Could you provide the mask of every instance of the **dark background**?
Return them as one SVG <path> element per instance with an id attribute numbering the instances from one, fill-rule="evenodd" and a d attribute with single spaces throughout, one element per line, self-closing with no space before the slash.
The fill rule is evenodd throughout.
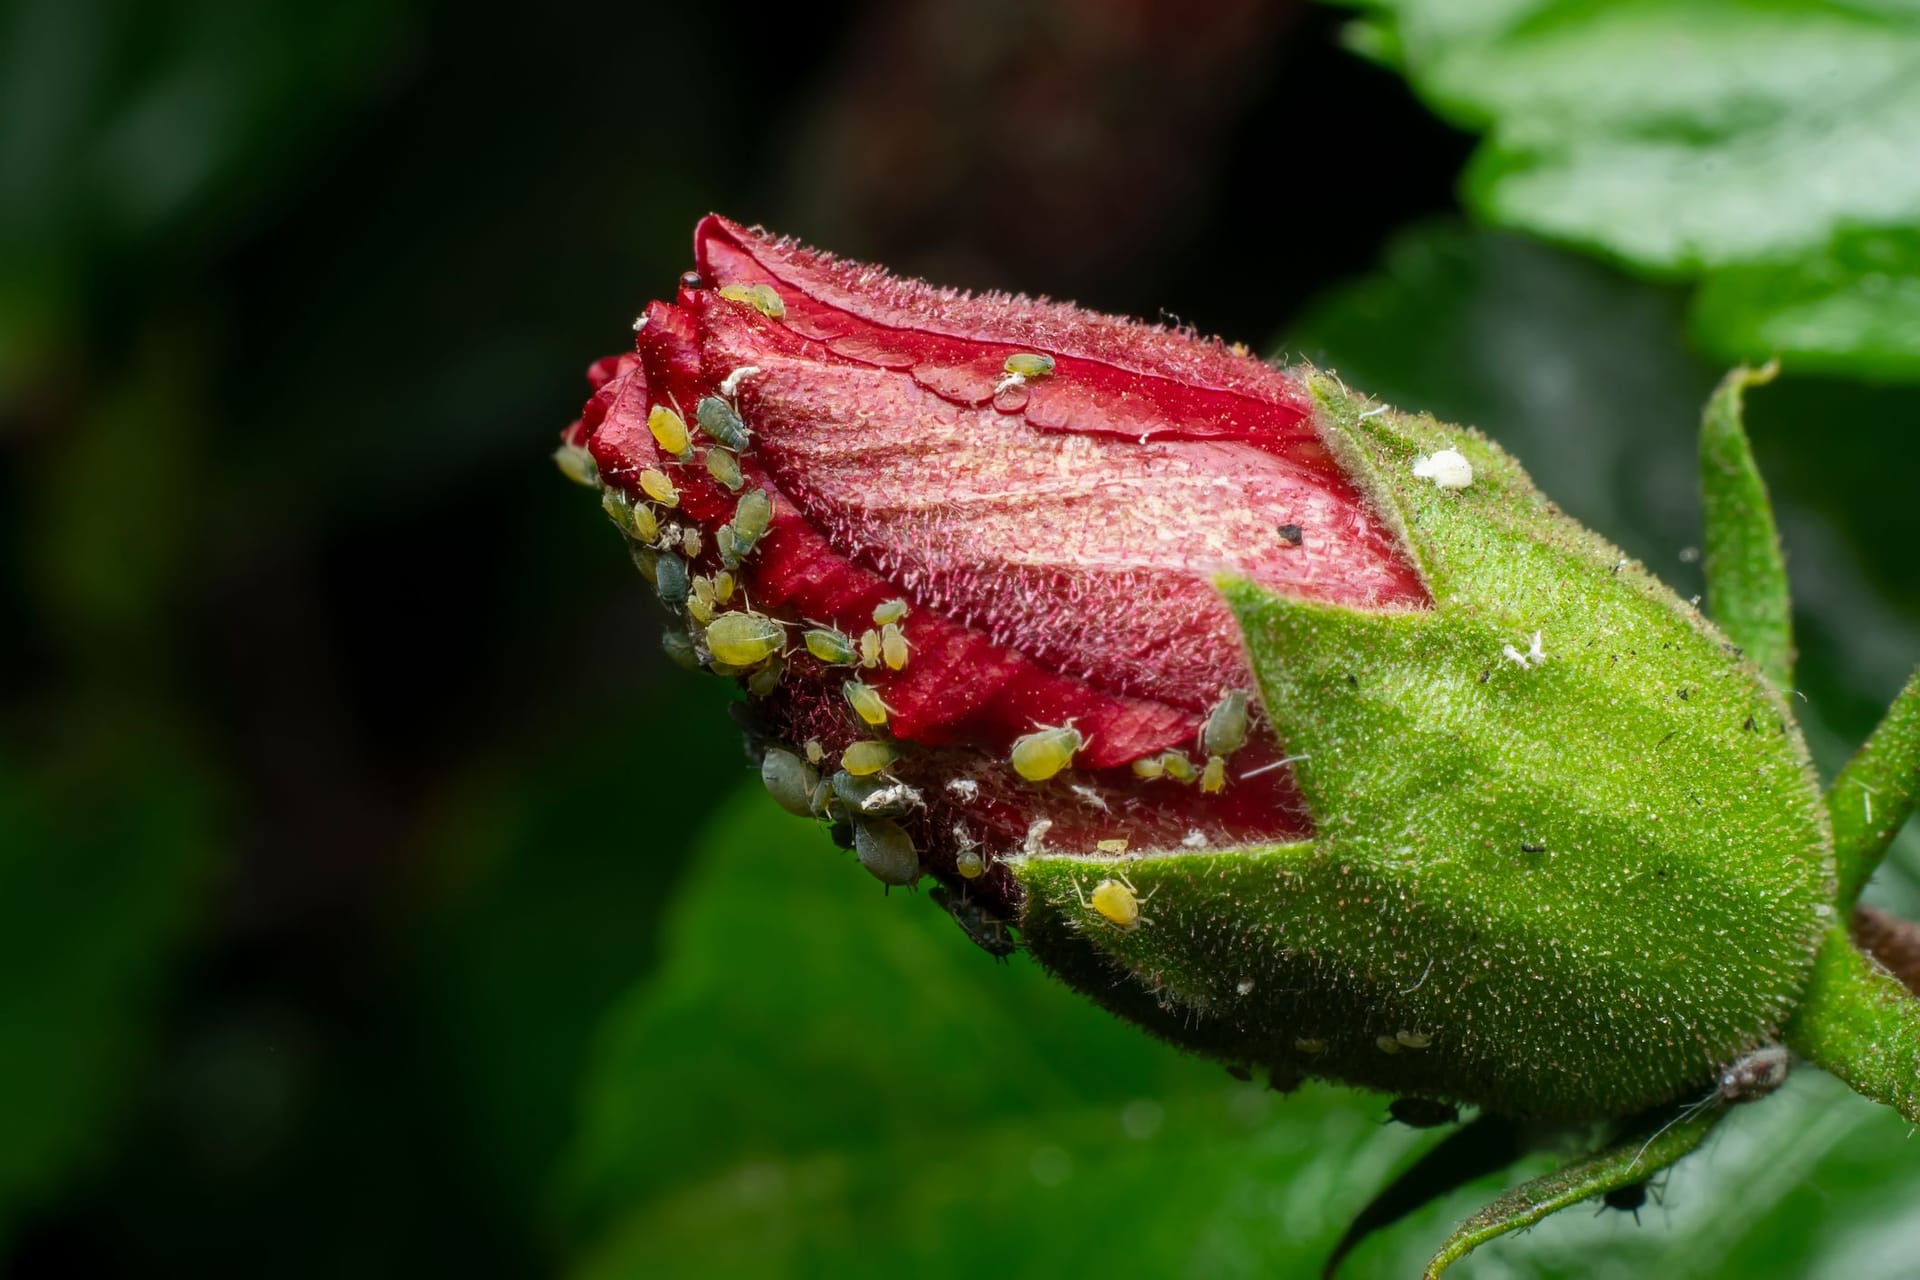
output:
<path id="1" fill-rule="evenodd" d="M 658 661 L 651 604 L 594 507 L 555 475 L 546 455 L 585 395 L 585 364 L 627 342 L 629 318 L 688 266 L 691 224 L 710 209 L 951 284 L 1024 289 L 1332 358 L 1354 383 L 1490 427 L 1580 514 L 1684 585 L 1692 482 L 1688 418 L 1713 376 L 1686 353 L 1671 294 L 1453 221 L 1453 183 L 1472 142 L 1435 121 L 1395 78 L 1340 50 L 1338 11 L 1248 0 L 929 0 L 777 6 L 550 4 L 490 15 L 482 5 L 17 2 L 0 9 L 0 179 L 6 272 L 0 317 L 0 833 L 18 852 L 5 874 L 0 1110 L 18 1139 L 0 1163 L 0 1238 L 15 1274 L 530 1275 L 563 1268 L 573 1246 L 555 1173 L 575 1135 L 597 1026 L 662 961 L 656 931 L 702 823 L 748 776 L 713 688 Z M 1911 562 L 1909 398 L 1894 390 L 1794 381 L 1756 397 L 1756 427 L 1816 613 L 1802 624 L 1824 758 L 1865 731 L 1910 659 L 1920 582 Z"/>

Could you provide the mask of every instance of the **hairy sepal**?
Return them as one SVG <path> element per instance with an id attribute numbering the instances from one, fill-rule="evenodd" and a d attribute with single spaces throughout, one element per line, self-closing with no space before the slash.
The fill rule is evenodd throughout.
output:
<path id="1" fill-rule="evenodd" d="M 1326 377 L 1312 377 L 1322 436 L 1420 566 L 1435 605 L 1429 610 L 1359 610 L 1292 599 L 1237 580 L 1222 585 L 1315 824 L 1312 843 L 1143 859 L 1122 867 L 1142 902 L 1143 920 L 1123 929 L 1081 903 L 1096 877 L 1115 869 L 1038 857 L 1019 866 L 1034 954 L 1067 979 L 1174 1041 L 1225 1059 L 1523 1114 L 1571 1119 L 1630 1113 L 1677 1097 L 1780 1029 L 1806 986 L 1835 892 L 1831 835 L 1802 739 L 1777 691 L 1689 604 L 1547 501 L 1513 460 L 1476 433 L 1371 406 Z M 1414 474 L 1416 462 L 1448 448 L 1471 462 L 1472 484 L 1448 490 Z"/>

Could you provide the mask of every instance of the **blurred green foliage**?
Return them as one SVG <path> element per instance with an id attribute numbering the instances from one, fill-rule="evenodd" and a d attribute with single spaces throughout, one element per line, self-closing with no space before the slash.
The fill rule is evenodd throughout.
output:
<path id="1" fill-rule="evenodd" d="M 0 8 L 0 899 L 0 1243 L 15 1274 L 523 1275 L 1301 1273 L 1379 1181 L 1426 1140 L 1379 1124 L 1381 1100 L 1314 1087 L 1281 1099 L 1172 1054 L 1044 983 L 1022 957 L 996 967 L 922 897 L 880 897 L 846 857 L 759 799 L 715 686 L 661 663 L 649 603 L 600 517 L 546 466 L 551 437 L 585 393 L 578 374 L 684 266 L 692 219 L 712 206 L 853 250 L 906 243 L 971 283 L 1046 289 L 1251 338 L 1289 321 L 1287 345 L 1389 400 L 1488 428 L 1567 506 L 1689 591 L 1698 590 L 1692 428 L 1717 369 L 1690 351 L 1688 299 L 1536 242 L 1439 220 L 1467 142 L 1438 128 L 1389 76 L 1332 48 L 1346 16 L 1326 10 L 1234 45 L 1240 96 L 1169 126 L 1192 151 L 1160 170 L 1105 97 L 1158 84 L 1158 29 L 1080 10 L 1049 37 L 966 4 L 795 7 L 746 24 L 725 13 L 580 1 L 502 14 L 427 2 L 334 7 L 20 0 Z M 1828 768 L 1860 737 L 1920 651 L 1920 578 L 1910 561 L 1914 394 L 1832 375 L 1911 370 L 1914 311 L 1900 246 L 1853 235 L 1800 198 L 1765 213 L 1799 247 L 1778 261 L 1718 254 L 1690 322 L 1732 347 L 1778 344 L 1807 358 L 1750 405 L 1792 556 L 1806 717 Z M 1810 1078 L 1673 1176 L 1666 1209 L 1553 1224 L 1475 1261 L 1488 1274 L 1898 1275 L 1919 1231 L 1901 1126 Z M 1084 33 L 1086 92 L 1019 95 L 1028 150 L 1159 185 L 1180 219 L 1141 222 L 1096 255 L 1049 252 L 1057 229 L 1104 222 L 1100 190 L 1036 216 L 1019 201 L 977 205 L 978 233 L 914 210 L 906 174 L 876 176 L 897 204 L 841 204 L 826 236 L 802 155 L 856 155 L 883 128 L 894 156 L 920 154 L 900 123 L 1046 84 L 1074 43 Z M 1270 143 L 1309 117 L 1320 149 L 1400 179 L 1355 200 L 1271 199 Z M 1571 9 L 1529 74 L 1549 90 L 1573 52 L 1603 71 L 1659 13 L 1623 6 L 1618 38 L 1592 39 Z M 1463 1194 L 1362 1250 L 1354 1274 L 1403 1274 L 1472 1198 Z M 1920 864 L 1911 833 L 1871 893 L 1920 912 Z M 848 87 L 879 66 L 889 95 L 937 83 L 918 117 Z M 1522 70 L 1510 41 L 1458 82 L 1488 94 Z M 1834 66 L 1868 8 L 1832 15 Z M 992 174 L 990 152 L 929 163 Z"/>
<path id="2" fill-rule="evenodd" d="M 1779 352 L 1801 365 L 1871 376 L 1920 377 L 1920 273 L 1912 231 L 1920 215 L 1920 169 L 1913 146 L 1920 129 L 1920 10 L 1904 0 L 1778 0 L 1642 0 L 1596 5 L 1545 0 L 1358 0 L 1367 13 L 1352 29 L 1353 45 L 1403 70 L 1427 102 L 1459 125 L 1488 134 L 1464 177 L 1463 194 L 1487 220 L 1588 248 L 1642 271 L 1708 281 L 1694 324 L 1702 341 L 1725 358 L 1763 360 Z"/>

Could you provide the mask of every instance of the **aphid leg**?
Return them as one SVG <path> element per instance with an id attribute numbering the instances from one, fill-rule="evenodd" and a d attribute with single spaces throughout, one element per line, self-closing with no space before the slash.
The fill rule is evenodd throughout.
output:
<path id="1" fill-rule="evenodd" d="M 1657 1124 L 1649 1122 L 1632 1130 L 1620 1141 L 1594 1154 L 1516 1187 L 1463 1221 L 1433 1257 L 1423 1274 L 1424 1280 L 1437 1280 L 1450 1266 L 1487 1241 L 1534 1224 L 1553 1213 L 1591 1197 L 1602 1196 L 1646 1179 L 1695 1150 L 1727 1112 L 1724 1108 L 1712 1107 Z"/>

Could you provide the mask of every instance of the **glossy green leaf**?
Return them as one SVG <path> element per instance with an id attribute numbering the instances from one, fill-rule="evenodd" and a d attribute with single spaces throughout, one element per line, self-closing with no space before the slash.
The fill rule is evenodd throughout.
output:
<path id="1" fill-rule="evenodd" d="M 1899 243 L 1920 215 L 1920 167 L 1912 163 L 1912 139 L 1920 133 L 1920 10 L 1894 0 L 1833 4 L 1804 0 L 1749 5 L 1728 0 L 1628 0 L 1606 4 L 1570 4 L 1554 0 L 1380 0 L 1368 13 L 1361 47 L 1394 60 L 1424 99 L 1449 120 L 1487 135 L 1464 180 L 1466 200 L 1484 218 L 1591 250 L 1647 271 L 1685 275 L 1740 269 L 1703 314 L 1701 332 L 1720 352 L 1763 360 L 1777 348 L 1806 349 L 1828 368 L 1911 376 L 1920 371 L 1920 279 Z M 1895 252 L 1882 251 L 1886 233 L 1895 233 Z"/>

